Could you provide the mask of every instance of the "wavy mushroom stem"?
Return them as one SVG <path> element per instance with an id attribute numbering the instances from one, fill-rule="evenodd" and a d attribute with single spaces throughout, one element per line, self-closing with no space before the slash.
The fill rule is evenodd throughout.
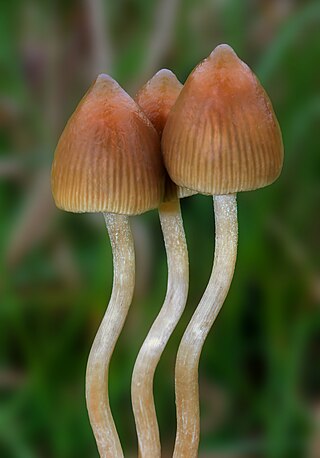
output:
<path id="1" fill-rule="evenodd" d="M 113 253 L 113 265 L 114 273 L 112 293 L 109 304 L 95 338 L 90 353 L 87 365 L 86 378 L 86 395 L 87 407 L 91 424 L 101 458 L 116 458 L 123 457 L 123 453 L 110 408 L 108 392 L 108 372 L 110 360 L 116 343 L 125 321 L 132 299 L 135 280 L 135 263 L 134 246 L 128 217 L 126 216 L 108 213 L 104 213 Z"/>
<path id="2" fill-rule="evenodd" d="M 168 262 L 168 282 L 166 295 L 164 303 L 147 336 L 139 352 L 134 368 L 131 388 L 132 402 L 137 431 L 139 447 L 139 457 L 146 458 L 159 458 L 161 454 L 160 438 L 153 395 L 153 381 L 156 368 L 162 353 L 168 341 L 184 310 L 187 298 L 189 278 L 188 267 L 188 254 L 179 200 L 176 200 L 162 204 L 159 209 L 159 213 L 165 244 Z"/>
<path id="3" fill-rule="evenodd" d="M 214 196 L 215 227 L 216 233 L 214 262 L 210 280 L 199 304 L 184 334 L 178 350 L 175 373 L 176 406 L 177 412 L 177 432 L 173 458 L 197 458 L 200 433 L 200 417 L 198 375 L 199 361 L 203 345 L 227 295 L 232 279 L 236 260 L 238 232 L 236 194 Z"/>

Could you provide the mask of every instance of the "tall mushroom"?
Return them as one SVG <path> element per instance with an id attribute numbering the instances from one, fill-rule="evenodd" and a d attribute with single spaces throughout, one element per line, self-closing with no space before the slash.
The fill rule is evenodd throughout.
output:
<path id="1" fill-rule="evenodd" d="M 108 393 L 108 373 L 109 363 L 117 340 L 123 326 L 132 298 L 135 280 L 135 262 L 133 241 L 127 215 L 138 214 L 157 207 L 162 199 L 164 187 L 164 172 L 160 152 L 159 136 L 143 112 L 124 90 L 111 77 L 101 74 L 97 79 L 82 100 L 63 131 L 56 150 L 52 170 L 52 191 L 57 207 L 72 212 L 103 212 L 112 247 L 114 272 L 113 287 L 109 304 L 92 346 L 88 360 L 86 378 L 86 397 L 89 416 L 99 451 L 101 457 L 124 457 L 110 409 Z"/>
<path id="2" fill-rule="evenodd" d="M 198 366 L 203 344 L 228 292 L 235 266 L 237 246 L 237 218 L 236 193 L 240 191 L 252 190 L 271 184 L 280 174 L 283 161 L 283 147 L 280 129 L 270 101 L 258 80 L 246 64 L 241 61 L 228 45 L 220 45 L 202 62 L 196 67 L 188 78 L 169 116 L 163 133 L 162 142 L 163 153 L 167 170 L 172 180 L 180 186 L 184 186 L 205 194 L 213 195 L 216 231 L 214 264 L 209 282 L 201 300 L 185 332 L 179 347 L 176 364 L 177 435 L 175 444 L 174 457 L 185 458 L 197 456 L 200 432 L 198 388 Z"/>
<path id="3" fill-rule="evenodd" d="M 168 266 L 168 282 L 166 295 L 164 303 L 147 336 L 139 352 L 134 368 L 131 387 L 133 407 L 138 437 L 139 449 L 139 455 L 143 458 L 160 458 L 161 452 L 159 433 L 153 395 L 153 381 L 156 368 L 163 351 L 184 310 L 187 298 L 189 280 L 188 261 L 188 254 L 180 207 L 179 198 L 191 193 L 177 188 L 167 175 L 166 184 L 166 192 L 164 200 L 159 207 L 159 215 L 166 249 Z M 161 137 L 168 115 L 181 90 L 182 85 L 171 71 L 164 69 L 155 74 L 140 90 L 135 99 L 155 127 Z"/>

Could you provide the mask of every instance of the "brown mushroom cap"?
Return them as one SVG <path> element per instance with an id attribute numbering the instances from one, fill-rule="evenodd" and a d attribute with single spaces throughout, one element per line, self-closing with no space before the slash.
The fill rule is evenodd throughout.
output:
<path id="1" fill-rule="evenodd" d="M 139 90 L 135 98 L 136 101 L 145 113 L 156 129 L 161 137 L 169 112 L 175 103 L 180 93 L 183 86 L 174 74 L 174 73 L 167 69 L 161 69 Z"/>
<path id="2" fill-rule="evenodd" d="M 173 72 L 167 69 L 161 69 L 139 90 L 135 98 L 136 101 L 152 123 L 161 137 L 165 125 L 169 114 L 179 95 L 183 87 Z M 169 176 L 167 176 L 166 183 L 166 190 L 164 200 L 167 201 L 177 197 L 181 198 L 189 196 L 196 193 L 185 188 L 178 188 L 171 180 Z"/>
<path id="3" fill-rule="evenodd" d="M 164 189 L 164 170 L 160 150 L 159 136 L 149 120 L 129 95 L 108 75 L 100 75 L 83 98 L 68 122 L 60 138 L 55 154 L 52 170 L 52 191 L 56 205 L 62 209 L 74 212 L 110 212 L 124 214 L 138 214 L 157 207 L 162 200 Z"/>
<path id="4" fill-rule="evenodd" d="M 202 62 L 196 67 L 188 78 L 168 118 L 162 137 L 162 148 L 167 171 L 176 184 L 193 189 L 206 194 L 225 194 L 259 188 L 272 183 L 280 174 L 283 161 L 283 145 L 280 129 L 269 98 L 253 73 L 246 64 L 242 62 L 228 45 L 220 45 Z"/>

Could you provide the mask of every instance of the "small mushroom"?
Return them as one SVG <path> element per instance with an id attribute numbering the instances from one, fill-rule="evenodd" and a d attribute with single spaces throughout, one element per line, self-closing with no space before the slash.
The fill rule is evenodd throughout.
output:
<path id="1" fill-rule="evenodd" d="M 124 457 L 110 408 L 108 392 L 108 375 L 109 363 L 117 340 L 125 321 L 132 298 L 135 280 L 135 261 L 133 241 L 129 223 L 128 215 L 138 214 L 159 206 L 164 190 L 164 171 L 160 153 L 160 144 L 158 134 L 143 112 L 133 100 L 111 77 L 101 74 L 83 98 L 63 131 L 56 150 L 52 170 L 52 191 L 57 207 L 72 212 L 103 212 L 112 247 L 114 272 L 113 287 L 109 304 L 92 346 L 88 360 L 86 376 L 86 399 L 90 420 L 101 457 Z"/>
<path id="2" fill-rule="evenodd" d="M 236 195 L 238 191 L 253 190 L 271 184 L 280 174 L 283 161 L 283 147 L 280 129 L 270 101 L 256 77 L 246 64 L 241 61 L 228 45 L 219 45 L 210 56 L 198 65 L 189 76 L 168 118 L 162 137 L 162 148 L 167 170 L 171 178 L 177 185 L 187 187 L 202 193 L 213 195 L 216 231 L 214 264 L 209 282 L 201 300 L 185 332 L 179 347 L 176 364 L 176 381 L 177 433 L 173 457 L 185 458 L 197 456 L 200 432 L 200 420 L 198 386 L 198 366 L 203 345 L 210 329 L 227 295 L 233 275 L 236 258 L 238 233 Z"/>
<path id="3" fill-rule="evenodd" d="M 133 408 L 137 431 L 139 447 L 139 457 L 144 458 L 161 458 L 160 438 L 153 395 L 153 382 L 155 371 L 163 351 L 184 310 L 187 298 L 189 281 L 188 253 L 178 195 L 183 196 L 190 194 L 186 191 L 179 190 L 167 175 L 166 180 L 166 192 L 164 200 L 160 205 L 158 210 L 166 249 L 168 266 L 168 280 L 166 296 L 163 305 L 150 330 L 139 352 L 134 368 L 131 387 Z M 171 71 L 163 69 L 157 73 L 140 89 L 135 99 L 155 127 L 160 137 L 166 122 L 168 115 L 182 88 L 182 85 Z"/>

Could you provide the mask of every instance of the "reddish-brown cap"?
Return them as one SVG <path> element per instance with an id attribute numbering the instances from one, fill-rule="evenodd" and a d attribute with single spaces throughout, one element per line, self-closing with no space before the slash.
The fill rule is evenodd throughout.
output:
<path id="1" fill-rule="evenodd" d="M 169 114 L 183 86 L 174 74 L 174 73 L 167 69 L 161 69 L 140 89 L 135 98 L 136 101 L 143 110 L 158 132 L 160 136 L 161 136 Z"/>
<path id="2" fill-rule="evenodd" d="M 228 45 L 220 45 L 202 62 L 196 67 L 188 78 L 168 118 L 162 137 L 162 146 L 165 163 L 170 176 L 176 184 L 208 194 L 223 194 L 256 189 L 272 183 L 280 174 L 283 161 L 283 147 L 280 129 L 269 98 L 253 73 L 246 64 L 242 62 Z"/>
<path id="3" fill-rule="evenodd" d="M 165 69 L 161 69 L 139 90 L 135 98 L 136 101 L 152 123 L 161 137 L 165 125 L 169 114 L 179 95 L 183 86 L 171 70 Z M 167 175 L 166 184 L 165 200 L 170 200 L 175 197 L 186 197 L 196 193 L 184 188 L 180 188 L 176 189 L 176 185 L 171 180 Z"/>
<path id="4" fill-rule="evenodd" d="M 108 75 L 100 75 L 83 98 L 64 129 L 56 149 L 52 170 L 52 191 L 57 207 L 74 212 L 109 212 L 125 214 L 138 214 L 159 206 L 163 196 L 164 186 L 164 169 L 161 156 L 159 137 L 156 131 L 146 116 L 130 96 Z"/>

